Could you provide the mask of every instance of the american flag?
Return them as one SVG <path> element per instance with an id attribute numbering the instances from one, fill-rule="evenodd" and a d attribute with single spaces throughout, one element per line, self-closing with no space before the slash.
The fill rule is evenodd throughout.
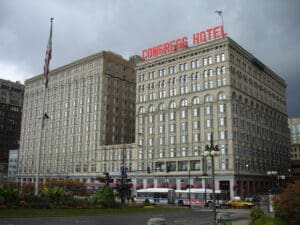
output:
<path id="1" fill-rule="evenodd" d="M 49 72 L 49 64 L 51 59 L 52 53 L 52 26 L 53 18 L 51 18 L 50 37 L 49 35 L 49 37 L 46 53 L 45 59 L 44 62 L 45 60 L 44 69 L 44 79 L 45 87 L 46 89 L 48 88 L 48 84 L 49 76 L 48 78 Z"/>

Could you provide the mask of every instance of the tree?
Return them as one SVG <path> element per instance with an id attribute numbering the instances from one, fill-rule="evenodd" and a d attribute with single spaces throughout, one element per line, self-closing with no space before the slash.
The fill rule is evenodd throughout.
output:
<path id="1" fill-rule="evenodd" d="M 93 200 L 95 204 L 101 204 L 103 206 L 108 208 L 116 206 L 115 205 L 115 198 L 114 193 L 111 187 L 107 186 L 104 186 L 104 187 L 97 191 L 96 195 L 94 196 Z"/>
<path id="2" fill-rule="evenodd" d="M 300 224 L 300 181 L 296 181 L 295 183 L 291 183 L 279 194 L 278 198 L 275 199 L 275 206 L 278 211 L 279 216 L 286 218 L 290 223 L 292 225 Z"/>

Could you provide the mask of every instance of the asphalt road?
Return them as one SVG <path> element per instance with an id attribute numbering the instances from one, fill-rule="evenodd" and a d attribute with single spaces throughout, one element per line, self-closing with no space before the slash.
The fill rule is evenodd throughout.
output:
<path id="1" fill-rule="evenodd" d="M 92 216 L 64 217 L 51 217 L 29 218 L 0 218 L 0 225 L 70 225 L 68 224 L 75 225 L 146 225 L 148 220 L 155 217 L 161 217 L 166 219 L 168 225 L 209 225 L 212 220 L 212 211 L 208 209 L 192 209 L 190 210 L 186 210 L 170 212 L 157 213 L 149 213 L 141 214 L 143 213 L 129 214 L 121 214 Z M 249 215 L 249 209 L 221 209 L 216 212 L 229 213 L 233 220 L 238 220 L 247 218 Z"/>

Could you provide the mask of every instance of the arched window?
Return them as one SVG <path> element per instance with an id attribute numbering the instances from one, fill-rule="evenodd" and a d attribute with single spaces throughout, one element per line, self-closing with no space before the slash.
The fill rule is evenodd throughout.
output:
<path id="1" fill-rule="evenodd" d="M 205 78 L 208 77 L 208 74 L 207 70 L 204 70 L 204 76 Z"/>
<path id="2" fill-rule="evenodd" d="M 171 101 L 170 104 L 170 109 L 175 109 L 176 107 L 176 102 L 175 101 Z"/>
<path id="3" fill-rule="evenodd" d="M 208 102 L 212 102 L 212 96 L 209 94 L 208 93 L 205 97 L 204 101 L 207 103 Z"/>
<path id="4" fill-rule="evenodd" d="M 162 103 L 160 103 L 158 107 L 160 111 L 161 110 L 165 110 L 165 105 Z"/>
<path id="5" fill-rule="evenodd" d="M 225 100 L 226 98 L 226 96 L 224 92 L 220 92 L 218 95 L 218 100 Z"/>
<path id="6" fill-rule="evenodd" d="M 213 73 L 211 69 L 208 70 L 208 75 L 211 76 L 213 75 Z"/>
<path id="7" fill-rule="evenodd" d="M 181 107 L 184 107 L 188 105 L 188 103 L 187 99 L 183 99 L 182 101 L 181 99 Z"/>
<path id="8" fill-rule="evenodd" d="M 140 107 L 139 109 L 139 113 L 145 113 L 145 108 L 144 107 Z"/>
<path id="9" fill-rule="evenodd" d="M 192 101 L 194 105 L 196 104 L 200 104 L 200 98 L 198 97 L 194 97 Z"/>
<path id="10" fill-rule="evenodd" d="M 155 107 L 152 105 L 150 105 L 149 108 L 149 112 L 154 112 L 155 111 Z"/>

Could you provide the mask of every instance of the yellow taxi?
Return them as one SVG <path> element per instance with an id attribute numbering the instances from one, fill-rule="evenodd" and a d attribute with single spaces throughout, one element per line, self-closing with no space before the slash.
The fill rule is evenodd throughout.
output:
<path id="1" fill-rule="evenodd" d="M 243 201 L 239 199 L 234 199 L 229 201 L 225 204 L 230 208 L 235 207 L 252 208 L 254 205 L 254 203 L 249 201 Z"/>

